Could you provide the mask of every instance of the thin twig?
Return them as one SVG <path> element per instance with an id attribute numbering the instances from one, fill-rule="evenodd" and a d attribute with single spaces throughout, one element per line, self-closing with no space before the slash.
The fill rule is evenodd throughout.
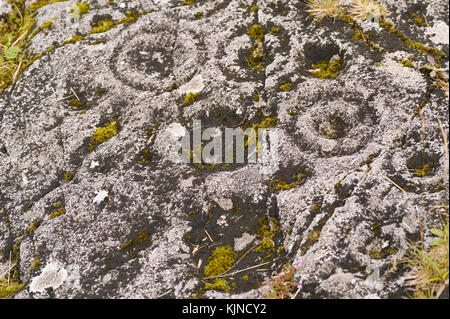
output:
<path id="1" fill-rule="evenodd" d="M 206 229 L 204 230 L 206 234 L 211 242 L 215 242 L 213 240 Z"/>
<path id="2" fill-rule="evenodd" d="M 236 274 L 249 270 L 263 266 L 268 264 L 271 262 L 265 262 L 265 263 L 253 266 L 240 270 L 233 272 L 234 273 L 219 275 L 219 276 L 204 278 L 206 279 L 221 278 L 235 275 Z"/>
<path id="3" fill-rule="evenodd" d="M 384 178 L 390 182 L 399 189 L 404 192 L 407 192 L 402 188 L 389 178 L 387 176 Z"/>
<path id="4" fill-rule="evenodd" d="M 72 92 L 75 96 L 78 101 L 80 101 L 80 99 L 77 95 L 73 89 L 74 88 L 70 88 Z"/>
<path id="5" fill-rule="evenodd" d="M 171 288 L 170 290 L 156 297 L 156 298 L 160 298 L 168 294 L 173 290 Z"/>

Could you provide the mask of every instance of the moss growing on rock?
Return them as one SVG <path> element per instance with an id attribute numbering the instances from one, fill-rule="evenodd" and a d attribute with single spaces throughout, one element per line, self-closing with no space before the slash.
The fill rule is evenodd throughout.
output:
<path id="1" fill-rule="evenodd" d="M 195 0 L 185 0 L 178 4 L 178 6 L 184 6 L 195 5 Z"/>
<path id="2" fill-rule="evenodd" d="M 261 71 L 265 69 L 263 62 L 264 54 L 264 50 L 262 42 L 257 42 L 252 48 L 249 55 L 246 59 L 248 66 L 252 69 L 257 71 Z"/>
<path id="3" fill-rule="evenodd" d="M 72 7 L 71 11 L 73 14 L 74 19 L 81 19 L 81 18 L 84 14 L 88 13 L 91 6 L 90 3 L 82 2 L 77 2 L 73 4 Z"/>
<path id="4" fill-rule="evenodd" d="M 89 34 L 102 33 L 107 31 L 115 27 L 116 25 L 116 24 L 113 20 L 107 19 L 103 19 L 99 21 L 98 21 L 95 27 L 90 30 Z"/>
<path id="5" fill-rule="evenodd" d="M 193 93 L 191 92 L 186 95 L 186 96 L 183 103 L 185 106 L 194 103 L 201 95 L 201 93 L 197 92 L 198 93 Z"/>
<path id="6" fill-rule="evenodd" d="M 285 92 L 287 92 L 291 91 L 292 87 L 292 84 L 285 81 L 281 81 L 280 85 L 280 89 Z"/>
<path id="7" fill-rule="evenodd" d="M 65 2 L 69 0 L 40 0 L 33 2 L 30 6 L 30 10 L 33 12 L 47 5 L 59 2 Z"/>
<path id="8" fill-rule="evenodd" d="M 64 206 L 60 207 L 59 207 L 52 211 L 49 216 L 49 219 L 53 219 L 65 214 L 66 212 L 66 210 Z"/>
<path id="9" fill-rule="evenodd" d="M 265 31 L 262 25 L 258 24 L 254 24 L 256 25 L 251 26 L 248 31 L 247 34 L 252 38 L 259 41 L 263 41 L 265 35 Z"/>
<path id="10" fill-rule="evenodd" d="M 85 37 L 81 35 L 76 35 L 70 39 L 63 42 L 62 45 L 73 44 L 77 42 L 81 41 L 85 39 Z"/>
<path id="11" fill-rule="evenodd" d="M 321 79 L 330 78 L 336 78 L 340 73 L 341 65 L 343 60 L 340 56 L 335 58 L 331 58 L 330 60 L 323 60 L 321 61 L 317 64 L 312 65 L 312 69 L 313 68 L 310 72 L 316 77 Z"/>
<path id="12" fill-rule="evenodd" d="M 235 261 L 237 255 L 233 251 L 230 246 L 224 246 L 220 247 L 217 247 L 212 253 L 208 259 L 208 263 L 204 269 L 204 275 L 207 277 L 218 276 L 224 273 L 228 270 L 234 265 Z"/>
<path id="13" fill-rule="evenodd" d="M 254 249 L 255 252 L 259 252 L 266 251 L 269 253 L 275 252 L 275 243 L 274 238 L 277 234 L 281 233 L 281 228 L 278 224 L 277 220 L 274 218 L 269 219 L 267 218 L 260 218 L 259 221 L 260 227 L 257 231 L 257 238 L 260 238 L 260 243 L 258 247 Z M 267 255 L 270 256 L 272 255 Z"/>
<path id="14" fill-rule="evenodd" d="M 211 283 L 205 283 L 205 290 L 220 290 L 226 292 L 230 292 L 231 288 L 230 285 L 227 280 L 220 278 L 216 278 L 218 279 L 215 279 L 214 283 L 210 284 Z"/>
<path id="15" fill-rule="evenodd" d="M 113 118 L 112 120 L 103 127 L 97 128 L 94 133 L 94 135 L 90 138 L 90 142 L 96 144 L 100 144 L 111 138 L 117 134 L 118 128 L 118 120 L 117 118 Z"/>
<path id="16" fill-rule="evenodd" d="M 18 283 L 14 281 L 9 281 L 9 283 L 7 279 L 4 279 L 0 280 L 0 299 L 9 299 L 13 298 L 15 294 L 16 294 L 25 287 L 25 283 Z"/>
<path id="17" fill-rule="evenodd" d="M 36 229 L 41 225 L 41 221 L 39 220 L 37 220 L 32 223 L 32 224 L 28 226 L 25 232 L 29 235 L 33 234 Z"/>

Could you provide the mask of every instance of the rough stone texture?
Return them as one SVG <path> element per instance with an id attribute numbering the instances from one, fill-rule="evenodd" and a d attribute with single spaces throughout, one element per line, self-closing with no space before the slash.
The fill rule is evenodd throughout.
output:
<path id="1" fill-rule="evenodd" d="M 257 298 L 260 284 L 287 262 L 303 262 L 293 278 L 304 283 L 299 298 L 386 298 L 404 295 L 405 268 L 392 266 L 403 257 L 410 241 L 419 239 L 421 224 L 425 233 L 439 222 L 439 213 L 429 207 L 442 204 L 446 191 L 437 191 L 439 184 L 448 184 L 439 119 L 448 132 L 448 95 L 435 89 L 422 111 L 423 117 L 413 115 L 433 81 L 422 73 L 397 62 L 414 54 L 398 38 L 372 25 L 366 26 L 388 53 L 381 55 L 353 37 L 353 29 L 341 21 L 324 20 L 319 24 L 309 18 L 303 1 L 275 1 L 276 7 L 267 7 L 268 1 L 257 1 L 260 10 L 251 13 L 252 0 L 197 1 L 195 6 L 178 6 L 178 1 L 118 1 L 112 6 L 100 1 L 88 0 L 93 8 L 76 23 L 70 15 L 71 1 L 52 4 L 37 10 L 37 25 L 55 17 L 53 28 L 35 35 L 30 48 L 37 53 L 82 33 L 86 40 L 58 47 L 40 58 L 0 98 L 0 242 L 0 250 L 5 261 L 14 243 L 20 238 L 20 279 L 28 285 L 16 298 L 82 297 L 125 298 L 185 298 L 197 294 L 203 267 L 215 246 L 197 248 L 209 243 L 205 230 L 215 239 L 214 245 L 253 246 L 259 218 L 273 215 L 282 226 L 285 251 L 270 258 L 265 272 L 252 271 L 249 282 L 239 280 L 244 273 L 235 276 L 237 289 L 229 293 L 206 291 L 205 298 Z M 198 169 L 193 165 L 174 163 L 168 157 L 168 145 L 177 126 L 191 127 L 193 119 L 201 119 L 205 126 L 236 125 L 244 119 L 252 124 L 260 122 L 261 115 L 280 118 L 276 128 L 279 138 L 279 170 L 271 176 L 260 164 L 232 165 L 225 169 Z M 431 45 L 430 36 L 443 40 L 438 32 L 448 20 L 447 0 L 408 1 L 379 1 L 392 11 L 388 19 L 410 38 Z M 245 33 L 255 22 L 263 25 L 267 33 L 264 39 L 265 71 L 251 71 L 245 60 L 255 42 Z M 310 76 L 311 65 L 337 54 L 344 58 L 341 74 L 336 79 L 320 79 Z M 130 8 L 138 12 L 150 11 L 131 23 L 119 25 L 105 33 L 87 35 L 96 21 L 106 17 L 119 21 Z M 119 122 L 119 134 L 88 151 L 89 138 L 116 115 Z M 299 168 L 308 170 L 304 183 L 290 190 L 273 191 L 270 180 L 291 178 Z M 424 13 L 433 29 L 407 23 L 410 11 Z M 337 117 L 341 123 L 339 139 L 326 138 L 322 133 Z M 434 171 L 422 178 L 413 173 L 424 156 Z M 235 268 L 238 270 L 268 261 L 263 256 L 255 255 Z M 85 113 L 69 105 L 74 90 L 86 104 Z M 183 106 L 184 93 L 201 91 L 201 97 L 191 105 Z M 61 201 L 66 213 L 56 218 L 48 218 L 56 203 Z M 29 267 L 37 255 L 44 266 L 30 273 Z M 32 233 L 22 232 L 37 219 L 41 225 Z M 281 80 L 293 84 L 289 93 L 279 89 Z M 138 164 L 144 159 L 142 150 L 149 149 L 150 165 Z M 448 40 L 435 44 L 448 55 Z M 75 174 L 72 181 L 64 182 L 64 173 Z M 127 250 L 119 247 L 132 240 L 135 244 Z M 277 34 L 268 33 L 274 25 L 282 30 Z M 426 64 L 424 54 L 414 64 Z M 180 89 L 165 92 L 175 82 Z M 202 19 L 194 19 L 195 12 L 203 12 Z M 312 231 L 321 236 L 311 241 Z M 397 189 L 386 176 L 405 190 Z M 448 59 L 440 63 L 448 70 Z M 153 128 L 152 137 L 146 134 L 149 127 Z M 146 240 L 137 240 L 144 231 Z M 252 100 L 259 91 L 260 101 Z M 94 44 L 100 38 L 106 42 Z"/>

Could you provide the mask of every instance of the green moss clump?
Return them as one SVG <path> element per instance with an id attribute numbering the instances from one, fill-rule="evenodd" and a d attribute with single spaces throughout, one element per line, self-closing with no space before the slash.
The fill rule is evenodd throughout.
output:
<path id="1" fill-rule="evenodd" d="M 126 13 L 126 17 L 118 22 L 117 24 L 125 23 L 129 23 L 138 19 L 140 15 L 135 11 L 131 10 L 130 10 Z"/>
<path id="2" fill-rule="evenodd" d="M 427 163 L 422 166 L 414 170 L 414 174 L 417 176 L 422 177 L 429 175 L 433 173 L 433 171 L 432 167 L 428 164 Z"/>
<path id="3" fill-rule="evenodd" d="M 411 61 L 407 60 L 402 60 L 401 63 L 403 66 L 411 68 L 415 68 Z"/>
<path id="4" fill-rule="evenodd" d="M 301 184 L 306 176 L 307 176 L 308 172 L 306 169 L 298 169 L 296 172 L 294 177 L 295 181 L 291 183 L 287 183 L 285 180 L 281 179 L 277 179 L 270 181 L 270 186 L 272 190 L 280 191 L 293 189 Z"/>
<path id="5" fill-rule="evenodd" d="M 225 280 L 221 278 L 216 278 L 214 282 L 215 283 L 209 284 L 211 283 L 205 283 L 205 290 L 221 290 L 225 292 L 230 292 L 231 288 L 230 289 L 230 284 Z"/>
<path id="6" fill-rule="evenodd" d="M 69 0 L 40 0 L 33 2 L 30 6 L 30 10 L 33 12 L 47 5 L 59 2 L 65 2 Z"/>
<path id="7" fill-rule="evenodd" d="M 330 78 L 336 78 L 340 73 L 341 66 L 343 61 L 343 59 L 339 57 L 339 58 L 335 59 L 325 60 L 319 62 L 318 64 L 312 65 L 313 70 L 311 70 L 311 73 L 316 77 L 321 79 Z"/>
<path id="8" fill-rule="evenodd" d="M 376 249 L 373 249 L 368 252 L 369 256 L 373 259 L 382 259 L 388 256 L 395 254 L 398 250 L 398 249 L 390 247 L 392 248 L 390 248 L 388 247 L 380 250 Z"/>
<path id="9" fill-rule="evenodd" d="M 251 26 L 248 31 L 247 34 L 252 38 L 259 41 L 263 41 L 265 35 L 265 31 L 262 25 L 258 24 L 254 24 L 256 25 Z"/>
<path id="10" fill-rule="evenodd" d="M 291 91 L 292 87 L 292 84 L 289 83 L 285 81 L 282 81 L 280 84 L 280 89 L 285 92 Z"/>
<path id="11" fill-rule="evenodd" d="M 54 21 L 55 20 L 51 19 L 46 21 L 39 27 L 42 29 L 48 29 L 52 28 Z"/>
<path id="12" fill-rule="evenodd" d="M 177 84 L 174 82 L 173 82 L 170 87 L 165 90 L 167 92 L 172 92 L 178 88 Z"/>
<path id="13" fill-rule="evenodd" d="M 256 130 L 259 128 L 262 128 L 267 129 L 275 126 L 278 121 L 278 117 L 274 116 L 276 117 L 270 118 L 268 117 L 263 119 L 260 124 L 257 124 L 253 126 L 253 129 Z"/>
<path id="14" fill-rule="evenodd" d="M 31 225 L 27 227 L 26 232 L 26 234 L 32 235 L 31 234 L 41 225 L 41 221 L 39 220 L 35 220 L 37 221 L 34 221 Z"/>
<path id="15" fill-rule="evenodd" d="M 183 104 L 186 105 L 192 104 L 194 102 L 201 96 L 201 93 L 197 92 L 198 93 L 193 93 L 191 92 L 187 94 L 184 100 Z"/>
<path id="16" fill-rule="evenodd" d="M 224 273 L 228 270 L 234 265 L 235 261 L 237 255 L 233 251 L 230 246 L 222 246 L 216 248 L 208 259 L 208 263 L 204 269 L 204 275 L 207 277 L 218 276 Z"/>
<path id="17" fill-rule="evenodd" d="M 111 138 L 117 134 L 118 128 L 118 120 L 113 118 L 112 120 L 103 127 L 97 128 L 94 133 L 94 135 L 90 138 L 90 142 L 96 144 L 100 144 Z"/>
<path id="18" fill-rule="evenodd" d="M 249 279 L 248 275 L 244 275 L 241 279 L 245 281 L 248 281 L 248 277 Z"/>
<path id="19" fill-rule="evenodd" d="M 184 6 L 195 5 L 195 0 L 185 0 L 187 1 L 182 1 L 182 2 L 177 5 L 179 6 Z"/>
<path id="20" fill-rule="evenodd" d="M 73 14 L 74 19 L 81 19 L 81 18 L 84 14 L 88 13 L 91 6 L 90 3 L 82 2 L 77 2 L 73 4 L 72 7 L 71 11 Z"/>
<path id="21" fill-rule="evenodd" d="M 197 19 L 201 19 L 203 16 L 203 12 L 196 12 L 198 13 L 194 13 L 194 18 Z"/>
<path id="22" fill-rule="evenodd" d="M 9 284 L 6 279 L 2 279 L 1 281 L 0 279 L 0 299 L 9 299 L 13 298 L 15 294 L 16 294 L 25 287 L 25 283 L 18 283 L 14 281 L 10 281 Z"/>
<path id="23" fill-rule="evenodd" d="M 54 210 L 50 213 L 49 218 L 50 220 L 60 216 L 66 213 L 66 210 L 64 206 L 60 207 Z"/>
<path id="24" fill-rule="evenodd" d="M 73 173 L 68 172 L 63 174 L 63 179 L 65 182 L 69 182 L 73 180 L 75 176 Z"/>
<path id="25" fill-rule="evenodd" d="M 80 41 L 85 40 L 85 37 L 81 35 L 76 35 L 70 39 L 63 42 L 62 45 L 73 44 Z"/>
<path id="26" fill-rule="evenodd" d="M 96 45 L 105 43 L 108 42 L 104 39 L 98 39 L 94 41 L 93 40 L 92 45 Z"/>
<path id="27" fill-rule="evenodd" d="M 316 214 L 320 209 L 322 207 L 322 203 L 318 203 L 316 204 L 312 204 L 309 209 L 309 210 L 312 214 Z"/>
<path id="28" fill-rule="evenodd" d="M 90 30 L 89 34 L 102 33 L 107 31 L 115 27 L 116 25 L 116 24 L 113 20 L 109 19 L 103 19 L 99 21 L 98 21 L 95 27 L 94 27 Z"/>
<path id="29" fill-rule="evenodd" d="M 250 8 L 250 12 L 253 12 L 254 13 L 259 11 L 259 6 L 255 4 L 256 5 L 254 5 Z"/>
<path id="30" fill-rule="evenodd" d="M 70 106 L 76 108 L 80 108 L 84 106 L 86 104 L 82 102 L 76 98 L 74 98 L 72 99 L 68 102 Z"/>
<path id="31" fill-rule="evenodd" d="M 134 244 L 134 242 L 133 241 L 129 241 L 123 244 L 119 247 L 119 251 L 120 249 L 121 251 L 132 247 Z"/>
<path id="32" fill-rule="evenodd" d="M 32 273 L 37 270 L 41 267 L 42 263 L 38 257 L 35 257 L 30 267 L 29 272 Z"/>
<path id="33" fill-rule="evenodd" d="M 273 35 L 274 35 L 278 34 L 281 30 L 280 28 L 276 27 L 272 27 L 271 31 L 269 32 Z"/>
<path id="34" fill-rule="evenodd" d="M 256 252 L 263 252 L 261 251 L 275 252 L 275 245 L 274 238 L 277 234 L 281 233 L 281 228 L 278 224 L 277 220 L 274 218 L 270 218 L 271 224 L 269 224 L 269 218 L 260 218 L 259 221 L 260 227 L 257 231 L 257 238 L 260 238 L 261 241 L 258 247 L 253 250 Z"/>
<path id="35" fill-rule="evenodd" d="M 264 55 L 264 48 L 262 42 L 258 41 L 252 48 L 249 55 L 246 59 L 248 66 L 252 69 L 257 71 L 261 71 L 265 68 L 263 63 Z"/>

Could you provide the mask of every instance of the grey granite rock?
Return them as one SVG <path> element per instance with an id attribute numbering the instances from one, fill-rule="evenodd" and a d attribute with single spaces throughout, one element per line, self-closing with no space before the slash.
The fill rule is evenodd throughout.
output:
<path id="1" fill-rule="evenodd" d="M 448 197 L 448 175 L 438 119 L 448 133 L 448 95 L 437 89 L 430 93 L 431 78 L 398 62 L 418 53 L 404 46 L 398 38 L 373 25 L 366 26 L 386 52 L 382 54 L 353 38 L 354 30 L 342 21 L 323 20 L 320 24 L 308 17 L 304 1 L 256 1 L 260 9 L 252 12 L 253 0 L 196 1 L 194 6 L 178 6 L 181 1 L 141 0 L 108 2 L 84 0 L 92 4 L 91 10 L 76 22 L 70 12 L 73 1 L 53 3 L 37 10 L 37 25 L 54 18 L 53 28 L 36 34 L 30 47 L 36 54 L 58 45 L 38 59 L 0 97 L 0 214 L 0 249 L 4 263 L 15 242 L 20 247 L 20 276 L 26 287 L 15 298 L 160 298 L 186 298 L 200 293 L 203 269 L 216 246 L 253 247 L 263 220 L 277 220 L 282 230 L 273 239 L 278 250 L 249 253 L 234 271 L 264 263 L 263 271 L 252 270 L 231 276 L 236 288 L 230 292 L 206 291 L 206 298 L 254 298 L 262 294 L 261 284 L 288 262 L 302 262 L 293 279 L 303 283 L 299 298 L 385 298 L 404 295 L 406 269 L 394 267 L 408 249 L 409 241 L 418 239 L 420 227 L 427 231 L 440 223 L 438 211 L 430 209 Z M 233 127 L 242 123 L 256 124 L 275 116 L 279 118 L 275 129 L 278 136 L 278 170 L 270 175 L 260 163 L 210 167 L 175 163 L 168 158 L 170 143 L 178 127 L 191 127 L 193 119 L 201 119 L 205 126 Z M 430 46 L 433 36 L 437 47 L 448 55 L 448 47 L 441 35 L 448 21 L 447 0 L 407 1 L 379 1 L 392 11 L 388 19 L 410 38 Z M 246 60 L 256 42 L 246 33 L 253 24 L 260 24 L 265 28 L 263 71 L 251 70 Z M 309 72 L 313 65 L 336 55 L 344 59 L 340 75 L 332 79 L 318 79 Z M 100 19 L 123 20 L 130 9 L 143 14 L 129 23 L 121 23 L 104 33 L 88 34 Z M 96 128 L 103 127 L 114 118 L 118 120 L 118 134 L 98 145 L 89 142 Z M 433 29 L 409 23 L 410 12 L 425 13 Z M 298 186 L 276 190 L 276 180 L 293 183 L 299 171 L 305 174 Z M 190 105 L 182 105 L 186 92 L 201 92 L 200 98 Z M 425 159 L 432 172 L 422 177 L 414 173 Z M 77 34 L 85 36 L 82 41 L 61 45 Z M 43 263 L 39 269 L 29 270 L 36 257 Z M 69 101 L 78 97 L 84 105 L 76 109 Z M 416 65 L 426 64 L 426 55 L 417 55 Z M 25 231 L 35 220 L 41 223 L 34 231 Z M 291 84 L 290 92 L 279 89 L 283 81 Z M 423 100 L 427 101 L 419 116 L 414 113 Z M 58 208 L 62 215 L 49 218 Z M 448 69 L 448 58 L 440 62 Z"/>

